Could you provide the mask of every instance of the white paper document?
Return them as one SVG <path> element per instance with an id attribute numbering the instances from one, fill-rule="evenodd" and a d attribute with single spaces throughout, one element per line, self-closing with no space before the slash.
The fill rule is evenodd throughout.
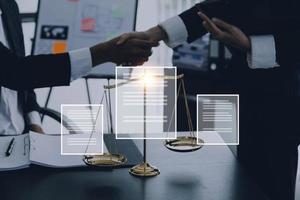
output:
<path id="1" fill-rule="evenodd" d="M 200 134 L 212 132 L 211 133 L 217 132 L 223 139 L 225 142 L 221 143 L 213 139 L 204 141 L 206 145 L 239 145 L 239 95 L 225 95 L 219 94 L 221 95 L 197 95 L 197 129 L 198 137 L 202 138 Z"/>
<path id="2" fill-rule="evenodd" d="M 103 154 L 103 105 L 99 104 L 90 105 L 80 104 L 61 104 L 62 121 L 69 121 L 69 124 L 61 124 L 61 155 L 83 155 L 87 154 L 92 155 L 99 155 Z"/>
<path id="3" fill-rule="evenodd" d="M 148 66 L 146 67 L 133 68 L 127 67 L 117 67 L 116 70 L 117 83 L 116 92 L 116 139 L 172 139 L 176 138 L 176 114 L 177 72 L 175 67 L 152 67 Z"/>

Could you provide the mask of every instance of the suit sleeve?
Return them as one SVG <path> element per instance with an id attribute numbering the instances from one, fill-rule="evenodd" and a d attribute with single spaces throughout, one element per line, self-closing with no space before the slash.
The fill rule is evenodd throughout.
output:
<path id="1" fill-rule="evenodd" d="M 192 42 L 206 34 L 207 32 L 203 26 L 202 24 L 202 20 L 197 13 L 200 11 L 204 13 L 209 17 L 217 17 L 223 19 L 227 21 L 233 21 L 227 17 L 229 14 L 225 13 L 230 9 L 230 5 L 229 1 L 225 0 L 207 0 L 205 1 L 200 3 L 185 11 L 178 16 L 183 20 L 183 21 L 186 27 L 188 34 L 187 42 Z"/>
<path id="2" fill-rule="evenodd" d="M 69 55 L 66 53 L 62 54 L 50 55 L 42 55 L 34 56 L 20 57 L 15 54 L 7 48 L 0 42 L 0 58 L 1 62 L 0 71 L 0 85 L 14 90 L 27 90 L 35 88 L 69 85 L 70 81 L 71 68 Z"/>
<path id="3" fill-rule="evenodd" d="M 201 7 L 201 3 L 196 5 L 190 9 L 180 14 L 179 16 L 182 20 L 184 23 L 188 34 L 187 41 L 188 43 L 192 42 L 197 39 L 206 34 L 207 32 L 204 28 L 202 24 L 202 20 L 198 15 L 197 13 L 199 12 L 199 7 Z"/>
<path id="4" fill-rule="evenodd" d="M 169 47 L 173 48 L 185 42 L 189 42 L 190 43 L 201 37 L 207 33 L 205 29 L 202 24 L 202 20 L 197 14 L 200 10 L 210 17 L 216 17 L 221 18 L 228 21 L 232 21 L 225 12 L 230 10 L 230 3 L 226 0 L 207 0 L 203 2 L 198 4 L 197 4 L 191 8 L 185 11 L 178 16 L 173 17 L 159 24 L 162 29 L 164 29 L 168 36 L 168 38 L 165 42 Z"/>

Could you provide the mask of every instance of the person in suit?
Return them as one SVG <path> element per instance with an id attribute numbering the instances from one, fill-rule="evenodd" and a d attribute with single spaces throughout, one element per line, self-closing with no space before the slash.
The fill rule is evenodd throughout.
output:
<path id="1" fill-rule="evenodd" d="M 39 106 L 37 103 L 35 94 L 33 90 L 23 91 L 15 92 L 17 91 L 10 91 L 9 89 L 1 87 L 0 91 L 0 100 L 1 104 L 0 109 L 0 119 L 2 127 L 0 131 L 0 135 L 4 135 L 11 134 L 26 132 L 30 129 L 32 131 L 40 133 L 44 132 L 41 127 L 41 123 L 39 115 L 37 110 L 39 110 Z M 3 29 L 2 20 L 0 23 L 1 27 L 0 34 L 0 41 L 5 43 L 5 45 L 11 44 L 11 50 L 15 52 L 18 56 L 25 56 L 25 50 L 23 41 L 14 43 L 14 41 L 19 41 L 23 40 L 23 35 L 22 31 L 18 31 L 16 35 L 7 35 L 7 38 L 5 35 L 6 30 Z M 10 23 L 10 20 L 5 20 L 4 24 Z M 20 115 L 16 115 L 17 112 Z M 2 14 L 1 10 L 0 14 Z M 14 31 L 10 31 L 14 33 Z"/>
<path id="2" fill-rule="evenodd" d="M 285 87 L 290 94 L 283 93 L 278 91 L 276 96 L 268 94 L 259 96 L 262 97 L 262 102 L 254 107 L 248 107 L 252 109 L 256 108 L 251 117 L 257 117 L 260 115 L 261 119 L 248 121 L 255 123 L 261 130 L 252 137 L 246 136 L 242 137 L 243 141 L 242 146 L 239 147 L 239 159 L 245 164 L 247 168 L 259 182 L 261 186 L 271 199 L 294 199 L 295 195 L 295 185 L 297 172 L 298 152 L 298 146 L 300 143 L 300 132 L 297 121 L 299 114 L 300 103 L 299 92 L 299 77 L 298 61 L 291 61 L 296 58 L 287 58 L 283 59 L 283 55 L 276 56 L 276 51 L 283 51 L 282 40 L 292 42 L 290 39 L 286 40 L 291 33 L 285 34 L 284 38 L 278 40 L 277 32 L 273 35 L 252 36 L 248 37 L 242 30 L 220 19 L 214 18 L 212 20 L 199 11 L 198 15 L 202 18 L 204 27 L 215 38 L 224 43 L 248 53 L 247 57 L 249 68 L 256 70 L 260 69 L 264 71 L 280 70 L 283 67 L 288 68 L 283 71 L 287 71 L 288 75 L 283 74 L 283 78 L 287 78 L 291 80 L 280 81 L 281 84 L 288 83 Z M 296 50 L 292 48 L 294 44 L 289 46 L 291 49 L 284 49 L 284 55 L 287 51 Z M 282 144 L 280 148 L 276 148 L 276 144 Z M 251 152 L 251 146 L 256 148 Z M 261 142 L 254 142 L 257 138 Z M 272 135 L 267 133 L 272 131 Z M 266 81 L 269 81 L 267 76 Z"/>
<path id="3" fill-rule="evenodd" d="M 271 200 L 290 200 L 294 199 L 297 164 L 297 147 L 300 143 L 300 133 L 298 122 L 300 110 L 299 85 L 299 58 L 297 49 L 300 45 L 298 38 L 299 30 L 288 21 L 287 24 L 278 23 L 290 18 L 297 22 L 299 18 L 298 9 L 300 4 L 294 0 L 284 2 L 263 0 L 263 1 L 213 0 L 207 0 L 185 11 L 177 16 L 171 18 L 144 32 L 129 33 L 122 36 L 118 44 L 121 44 L 128 39 L 148 35 L 152 41 L 164 41 L 169 47 L 173 48 L 185 42 L 192 42 L 209 32 L 215 37 L 230 47 L 233 56 L 227 69 L 223 75 L 226 79 L 227 87 L 221 86 L 215 93 L 231 93 L 240 95 L 240 144 L 238 148 L 238 159 Z M 261 34 L 272 34 L 275 39 L 271 38 Z M 275 48 L 265 51 L 267 45 Z M 221 19 L 228 20 L 231 24 L 226 23 Z M 213 17 L 218 17 L 219 19 L 209 20 Z M 223 12 L 227 9 L 231 12 Z"/>
<path id="4" fill-rule="evenodd" d="M 156 42 L 150 42 L 144 38 L 134 39 L 123 45 L 116 45 L 118 38 L 91 47 L 55 55 L 47 55 L 29 56 L 25 57 L 24 44 L 21 22 L 17 3 L 13 0 L 0 0 L 0 61 L 1 59 L 0 69 L 0 135 L 17 135 L 26 132 L 30 129 L 39 132 L 44 132 L 40 126 L 39 116 L 36 111 L 40 110 L 33 89 L 44 87 L 69 85 L 70 82 L 85 75 L 94 67 L 105 62 L 113 62 L 117 64 L 130 62 L 136 64 L 145 62 L 151 54 L 151 47 L 157 45 Z"/>

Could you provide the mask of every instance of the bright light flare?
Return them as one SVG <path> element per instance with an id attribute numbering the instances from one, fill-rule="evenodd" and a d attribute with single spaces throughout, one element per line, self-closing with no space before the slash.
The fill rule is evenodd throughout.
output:
<path id="1" fill-rule="evenodd" d="M 155 81 L 155 76 L 150 72 L 149 71 L 145 71 L 142 75 L 141 77 L 141 81 L 144 87 L 145 86 L 148 88 L 154 85 L 156 80 Z"/>

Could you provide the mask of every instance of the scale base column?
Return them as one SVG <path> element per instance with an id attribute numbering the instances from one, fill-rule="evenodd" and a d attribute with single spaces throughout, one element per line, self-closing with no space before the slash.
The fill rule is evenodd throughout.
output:
<path id="1" fill-rule="evenodd" d="M 159 175 L 160 173 L 159 169 L 153 166 L 152 166 L 148 163 L 143 163 L 139 164 L 133 167 L 129 170 L 129 173 L 135 176 L 142 177 L 151 177 Z"/>

